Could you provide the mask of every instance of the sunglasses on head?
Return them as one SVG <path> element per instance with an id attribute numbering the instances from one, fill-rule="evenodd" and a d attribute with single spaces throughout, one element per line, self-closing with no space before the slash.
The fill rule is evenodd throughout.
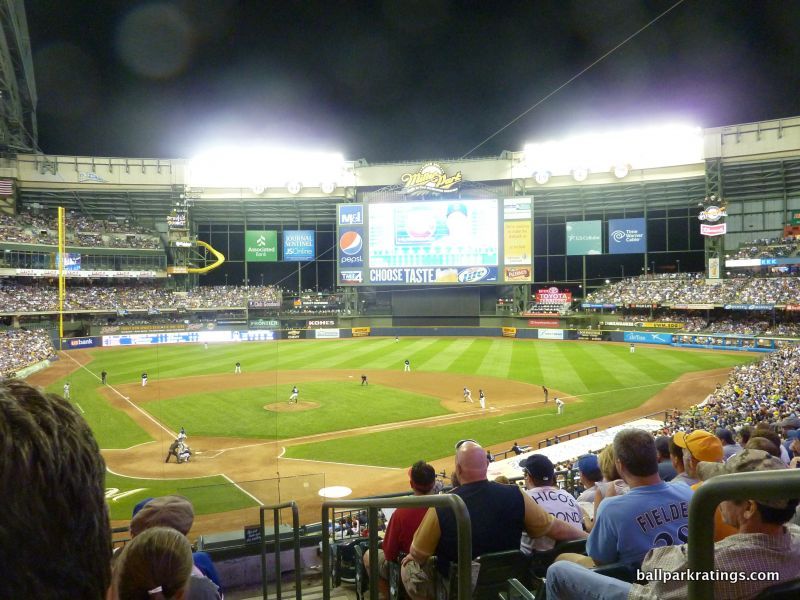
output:
<path id="1" fill-rule="evenodd" d="M 459 449 L 462 445 L 468 442 L 471 442 L 477 444 L 479 443 L 476 440 L 472 439 L 462 439 L 455 444 L 455 450 Z"/>

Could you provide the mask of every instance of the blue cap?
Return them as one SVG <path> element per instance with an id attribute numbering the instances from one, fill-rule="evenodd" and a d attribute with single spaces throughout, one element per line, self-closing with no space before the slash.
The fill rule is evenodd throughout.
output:
<path id="1" fill-rule="evenodd" d="M 598 459 L 597 455 L 591 454 L 582 455 L 578 460 L 577 465 L 579 471 L 587 475 L 600 473 L 599 459 Z"/>
<path id="2" fill-rule="evenodd" d="M 132 512 L 132 518 L 135 517 L 140 510 L 151 501 L 155 498 L 149 497 L 142 500 L 135 505 Z"/>

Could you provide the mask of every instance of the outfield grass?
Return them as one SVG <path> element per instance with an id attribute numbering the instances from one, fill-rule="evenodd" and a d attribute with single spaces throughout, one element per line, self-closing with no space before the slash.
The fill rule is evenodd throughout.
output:
<path id="1" fill-rule="evenodd" d="M 211 514 L 258 506 L 254 500 L 222 476 L 215 476 L 187 479 L 146 479 L 125 477 L 107 471 L 105 487 L 111 519 L 118 520 L 129 520 L 134 506 L 144 498 L 175 494 L 187 497 L 192 502 L 196 515 Z"/>
<path id="2" fill-rule="evenodd" d="M 148 402 L 145 406 L 147 411 L 176 430 L 183 426 L 193 435 L 220 437 L 251 437 L 263 439 L 281 439 L 447 414 L 447 410 L 442 408 L 438 399 L 393 388 L 374 384 L 365 387 L 353 383 L 334 381 L 304 382 L 300 387 L 300 401 L 318 403 L 318 408 L 294 412 L 274 412 L 263 409 L 265 404 L 286 403 L 292 386 L 269 386 L 189 395 L 168 400 Z"/>
<path id="3" fill-rule="evenodd" d="M 517 416 L 531 418 L 502 424 L 492 417 L 457 425 L 403 430 L 399 445 L 394 432 L 350 438 L 345 442 L 311 444 L 290 449 L 288 456 L 385 465 L 403 465 L 427 447 L 426 457 L 431 459 L 448 454 L 453 439 L 464 435 L 480 439 L 485 444 L 497 443 L 638 406 L 685 372 L 732 366 L 757 359 L 757 355 L 689 351 L 640 345 L 632 355 L 627 345 L 519 340 L 500 338 L 406 338 L 395 344 L 393 338 L 365 338 L 330 341 L 289 341 L 211 345 L 138 347 L 112 350 L 92 349 L 93 362 L 71 375 L 73 401 L 81 406 L 102 448 L 125 448 L 151 438 L 125 414 L 113 408 L 98 394 L 98 381 L 90 372 L 109 371 L 109 384 L 136 383 L 144 370 L 154 380 L 218 373 L 231 373 L 235 362 L 241 362 L 245 372 L 312 369 L 346 369 L 361 373 L 374 369 L 402 369 L 402 360 L 409 359 L 414 370 L 510 379 L 549 387 L 573 395 L 586 395 L 581 405 L 571 404 L 561 422 L 535 411 Z M 175 430 L 184 424 L 192 434 L 271 438 L 303 435 L 436 415 L 444 412 L 435 400 L 384 387 L 385 400 L 364 404 L 365 387 L 328 382 L 315 382 L 302 385 L 301 399 L 320 403 L 317 409 L 295 413 L 274 413 L 263 410 L 263 405 L 288 398 L 288 389 L 270 387 L 201 394 L 148 403 L 144 407 Z M 49 388 L 60 393 L 62 380 Z M 373 397 L 379 386 L 372 385 L 368 393 Z M 398 444 L 405 454 L 397 455 Z"/>

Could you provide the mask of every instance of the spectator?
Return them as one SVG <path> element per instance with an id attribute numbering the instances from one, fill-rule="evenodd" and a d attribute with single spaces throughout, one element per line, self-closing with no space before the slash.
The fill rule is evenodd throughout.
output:
<path id="1" fill-rule="evenodd" d="M 0 486 L 2 490 L 3 510 L 0 520 L 0 562 L 4 571 L 0 581 L 0 598 L 44 598 L 56 600 L 103 600 L 110 583 L 111 535 L 105 498 L 105 465 L 96 442 L 87 424 L 70 404 L 56 394 L 46 394 L 20 380 L 0 381 Z"/>
<path id="2" fill-rule="evenodd" d="M 115 567 L 113 592 L 111 596 L 117 600 L 137 600 L 143 598 L 150 598 L 154 600 L 167 600 L 184 598 L 188 591 L 188 587 L 193 565 L 191 547 L 186 537 L 174 529 L 163 527 L 155 527 L 143 532 L 125 546 Z"/>
<path id="3" fill-rule="evenodd" d="M 418 508 L 399 508 L 392 514 L 384 537 L 382 549 L 378 551 L 378 561 L 380 578 L 379 585 L 381 597 L 388 597 L 389 593 L 388 581 L 389 573 L 388 561 L 396 561 L 400 553 L 407 554 L 410 550 L 412 539 L 427 510 L 425 507 Z M 418 461 L 409 470 L 410 486 L 415 496 L 421 496 L 430 494 L 434 492 L 436 477 L 434 468 L 429 464 L 423 461 Z M 363 557 L 364 565 L 369 576 L 369 553 L 365 553 Z"/>
<path id="4" fill-rule="evenodd" d="M 194 518 L 193 507 L 187 499 L 181 496 L 172 495 L 156 498 L 145 504 L 131 520 L 130 527 L 132 539 L 151 527 L 170 527 L 187 536 L 192 526 Z M 210 559 L 206 553 L 199 552 L 193 555 L 194 563 L 190 579 L 188 600 L 217 600 L 221 598 L 217 583 L 211 579 L 219 581 L 216 571 Z M 208 573 L 204 573 L 201 569 L 201 565 L 205 566 Z"/>
<path id="5" fill-rule="evenodd" d="M 683 462 L 685 470 L 683 481 L 688 485 L 695 485 L 699 480 L 696 473 L 697 464 L 701 461 L 712 462 L 722 462 L 724 454 L 721 441 L 711 433 L 703 430 L 696 430 L 690 433 L 680 432 L 673 435 L 673 442 L 683 450 Z"/>
<path id="6" fill-rule="evenodd" d="M 723 501 L 720 506 L 726 520 L 739 532 L 714 546 L 714 565 L 716 570 L 731 573 L 777 572 L 781 583 L 800 578 L 800 537 L 796 530 L 784 526 L 794 515 L 799 500 L 750 501 Z M 557 562 L 548 569 L 546 579 L 548 600 L 563 598 L 598 598 L 650 600 L 681 600 L 688 597 L 688 551 L 685 545 L 657 547 L 649 551 L 640 570 L 651 575 L 653 582 L 647 585 L 633 584 L 601 575 L 573 564 Z M 700 463 L 698 470 L 704 480 L 722 474 L 786 469 L 781 461 L 761 451 L 745 449 L 725 463 Z M 755 598 L 763 590 L 774 585 L 774 581 L 759 578 L 721 577 L 714 581 L 714 598 Z M 675 575 L 666 581 L 666 573 Z"/>
<path id="7" fill-rule="evenodd" d="M 587 536 L 584 532 L 554 518 L 536 504 L 519 488 L 487 481 L 486 474 L 488 466 L 485 450 L 476 442 L 467 441 L 457 446 L 455 474 L 461 485 L 452 491 L 463 499 L 469 512 L 472 526 L 472 558 L 486 553 L 518 549 L 523 530 L 532 538 L 547 536 L 557 540 L 579 539 Z M 433 597 L 434 572 L 429 558 L 435 554 L 437 567 L 444 576 L 449 575 L 449 564 L 457 558 L 457 539 L 455 517 L 449 509 L 430 508 L 414 536 L 409 555 L 403 560 L 402 577 L 406 589 L 413 600 Z"/>
<path id="8" fill-rule="evenodd" d="M 590 453 L 579 457 L 577 464 L 580 482 L 584 490 L 577 498 L 578 502 L 584 502 L 593 503 L 598 490 L 598 484 L 602 481 L 603 477 L 599 464 L 598 456 Z"/>
<path id="9" fill-rule="evenodd" d="M 658 474 L 657 453 L 653 436 L 645 431 L 634 429 L 625 429 L 616 434 L 613 444 L 616 467 L 630 488 L 628 493 L 620 497 L 611 496 L 604 499 L 595 514 L 595 521 L 586 546 L 587 556 L 572 554 L 563 554 L 556 560 L 570 560 L 587 567 L 619 562 L 629 565 L 639 565 L 649 549 L 657 545 L 671 545 L 684 542 L 688 539 L 688 505 L 693 492 L 689 487 L 671 485 L 662 481 Z M 654 518 L 655 513 L 659 515 L 659 519 Z"/>
<path id="10" fill-rule="evenodd" d="M 655 439 L 658 456 L 658 467 L 659 475 L 663 481 L 669 482 L 678 474 L 671 460 L 670 449 L 670 436 L 660 436 Z"/>
<path id="11" fill-rule="evenodd" d="M 583 520 L 583 514 L 575 499 L 568 493 L 555 486 L 555 470 L 553 464 L 547 456 L 540 454 L 533 454 L 521 463 L 524 473 L 524 477 L 527 495 L 535 502 L 554 517 L 578 528 L 582 528 Z M 520 548 L 524 553 L 529 554 L 535 551 L 547 551 L 552 549 L 555 545 L 554 539 L 548 537 L 532 538 L 523 531 Z"/>
<path id="12" fill-rule="evenodd" d="M 669 482 L 672 484 L 679 484 L 691 485 L 696 482 L 686 474 L 683 458 L 683 449 L 675 443 L 673 438 L 670 438 L 669 442 L 670 446 L 670 457 L 671 463 L 676 472 L 676 476 Z"/>
<path id="13" fill-rule="evenodd" d="M 723 443 L 723 462 L 725 462 L 734 455 L 741 451 L 742 447 L 734 441 L 732 432 L 728 429 L 722 428 L 718 428 L 715 433 L 716 437 Z"/>
<path id="14" fill-rule="evenodd" d="M 775 457 L 780 459 L 781 454 L 777 446 L 771 441 L 764 437 L 757 436 L 750 439 L 745 446 L 744 449 L 755 449 L 764 451 Z"/>

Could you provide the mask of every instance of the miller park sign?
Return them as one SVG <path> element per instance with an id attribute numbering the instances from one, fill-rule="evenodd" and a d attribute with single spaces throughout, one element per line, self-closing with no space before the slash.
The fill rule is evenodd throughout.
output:
<path id="1" fill-rule="evenodd" d="M 429 162 L 422 166 L 418 171 L 404 173 L 401 177 L 403 187 L 399 193 L 411 195 L 442 194 L 448 194 L 458 192 L 459 188 L 458 184 L 462 181 L 462 172 L 459 171 L 452 175 L 448 175 L 444 169 L 439 163 L 433 162 Z"/>

